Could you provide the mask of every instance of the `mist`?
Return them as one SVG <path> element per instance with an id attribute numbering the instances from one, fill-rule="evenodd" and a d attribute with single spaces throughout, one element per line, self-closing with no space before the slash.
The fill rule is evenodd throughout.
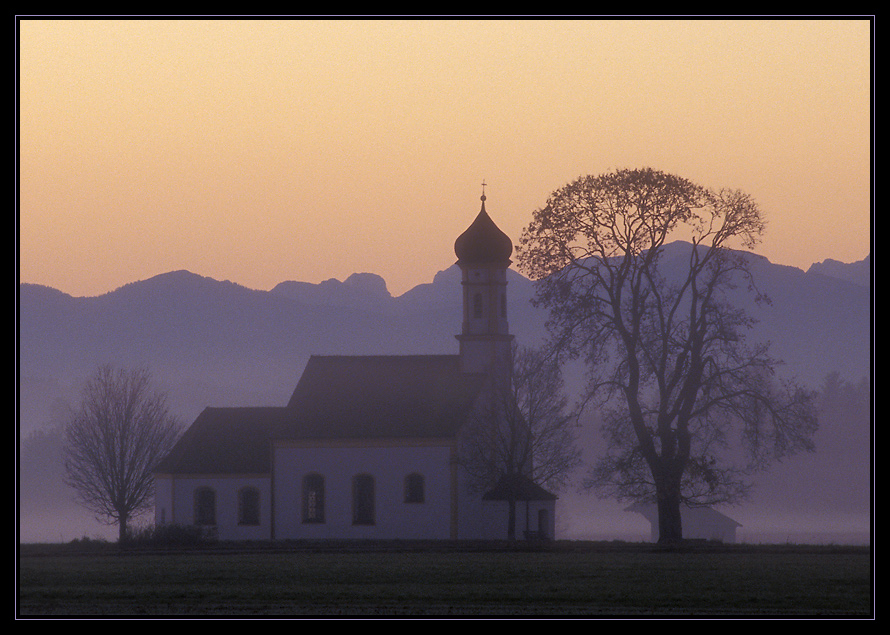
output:
<path id="1" fill-rule="evenodd" d="M 101 363 L 149 367 L 159 388 L 167 391 L 172 410 L 186 426 L 207 406 L 284 406 L 310 354 L 436 354 L 457 352 L 454 336 L 460 329 L 460 277 L 452 267 L 398 297 L 390 294 L 382 277 L 367 273 L 317 284 L 287 281 L 269 291 L 260 291 L 182 271 L 132 283 L 100 297 L 78 298 L 44 286 L 19 286 L 19 537 L 21 542 L 64 542 L 83 537 L 113 540 L 116 527 L 104 525 L 74 501 L 74 492 L 64 485 L 61 452 L 65 408 L 76 405 L 81 384 Z M 760 287 L 774 298 L 772 308 L 745 307 L 760 320 L 754 336 L 773 341 L 773 353 L 786 362 L 780 371 L 820 391 L 820 421 L 815 453 L 793 457 L 757 477 L 752 497 L 738 505 L 719 509 L 741 524 L 736 541 L 865 544 L 871 540 L 872 503 L 870 337 L 870 258 L 854 263 L 825 262 L 805 271 L 757 257 L 756 273 Z M 557 537 L 563 539 L 648 541 L 650 525 L 640 515 L 623 511 L 628 504 L 606 500 L 572 486 L 561 493 L 557 506 Z M 520 345 L 536 346 L 544 340 L 546 315 L 531 305 L 533 283 L 513 271 L 509 272 L 510 326 Z M 602 447 L 596 415 L 585 417 L 582 438 L 586 462 L 590 464 Z M 570 396 L 577 395 L 584 380 L 581 367 L 564 369 Z"/>

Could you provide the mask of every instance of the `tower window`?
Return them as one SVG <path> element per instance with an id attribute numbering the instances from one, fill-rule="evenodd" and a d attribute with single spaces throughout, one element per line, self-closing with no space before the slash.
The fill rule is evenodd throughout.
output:
<path id="1" fill-rule="evenodd" d="M 483 317 L 483 302 L 481 293 L 475 293 L 473 297 L 473 316 L 478 319 Z"/>

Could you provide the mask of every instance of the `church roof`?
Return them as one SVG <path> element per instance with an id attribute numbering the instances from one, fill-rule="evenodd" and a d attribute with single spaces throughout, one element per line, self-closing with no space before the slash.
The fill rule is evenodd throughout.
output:
<path id="1" fill-rule="evenodd" d="M 471 225 L 456 239 L 454 249 L 459 261 L 463 263 L 496 263 L 509 262 L 513 249 L 512 241 L 505 233 L 501 231 L 487 213 L 485 209 L 485 198 L 483 194 L 481 210 Z"/>
<path id="2" fill-rule="evenodd" d="M 472 409 L 485 380 L 484 375 L 461 373 L 459 355 L 418 355 L 412 356 L 312 356 L 287 406 L 294 414 L 279 434 L 279 438 L 296 439 L 410 437 L 443 438 L 455 436 Z"/>
<path id="3" fill-rule="evenodd" d="M 458 355 L 421 355 L 413 356 L 311 356 L 287 407 L 206 408 L 156 469 L 156 473 L 187 474 L 269 473 L 271 469 L 271 447 L 274 440 L 300 440 L 453 438 L 469 415 L 486 378 L 482 375 L 462 373 Z"/>

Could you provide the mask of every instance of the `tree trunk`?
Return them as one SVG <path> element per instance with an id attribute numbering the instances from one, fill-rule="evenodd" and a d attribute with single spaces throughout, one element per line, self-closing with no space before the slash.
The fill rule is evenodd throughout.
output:
<path id="1" fill-rule="evenodd" d="M 681 504 L 679 492 L 679 488 L 665 487 L 658 487 L 658 501 L 659 544 L 669 544 L 682 542 L 682 535 Z"/>
<path id="2" fill-rule="evenodd" d="M 125 516 L 121 516 L 119 519 L 119 537 L 118 542 L 122 544 L 127 540 L 128 528 L 128 518 Z"/>

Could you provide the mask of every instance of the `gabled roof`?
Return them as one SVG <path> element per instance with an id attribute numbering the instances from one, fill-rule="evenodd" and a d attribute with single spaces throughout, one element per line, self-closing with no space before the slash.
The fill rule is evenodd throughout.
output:
<path id="1" fill-rule="evenodd" d="M 504 475 L 493 489 L 483 495 L 482 499 L 490 501 L 504 501 L 508 500 L 521 501 L 550 500 L 556 500 L 558 497 L 534 482 L 529 478 L 521 475 L 508 476 Z"/>
<path id="2" fill-rule="evenodd" d="M 718 511 L 710 507 L 691 507 L 681 506 L 681 517 L 703 521 L 713 524 L 718 524 L 737 527 L 743 526 L 733 519 Z M 623 510 L 642 514 L 650 523 L 658 523 L 658 515 L 657 506 L 653 504 L 634 503 Z"/>
<path id="3" fill-rule="evenodd" d="M 395 438 L 413 437 L 440 438 L 454 437 L 469 414 L 485 381 L 485 375 L 461 373 L 459 355 L 420 355 L 414 356 L 312 356 L 287 406 L 295 415 L 276 436 L 283 439 L 366 438 L 380 437 Z"/>
<path id="4" fill-rule="evenodd" d="M 172 474 L 202 474 L 235 473 L 246 474 L 269 473 L 271 468 L 270 444 L 272 433 L 291 414 L 283 407 L 247 407 L 243 408 L 206 408 L 185 432 L 171 451 L 155 469 L 155 473 Z"/>
<path id="5" fill-rule="evenodd" d="M 185 474 L 269 473 L 271 469 L 271 447 L 274 440 L 415 439 L 455 437 L 472 410 L 485 381 L 485 375 L 462 373 L 458 355 L 423 356 L 311 356 L 287 407 L 208 408 L 203 411 L 156 469 L 156 473 Z"/>

